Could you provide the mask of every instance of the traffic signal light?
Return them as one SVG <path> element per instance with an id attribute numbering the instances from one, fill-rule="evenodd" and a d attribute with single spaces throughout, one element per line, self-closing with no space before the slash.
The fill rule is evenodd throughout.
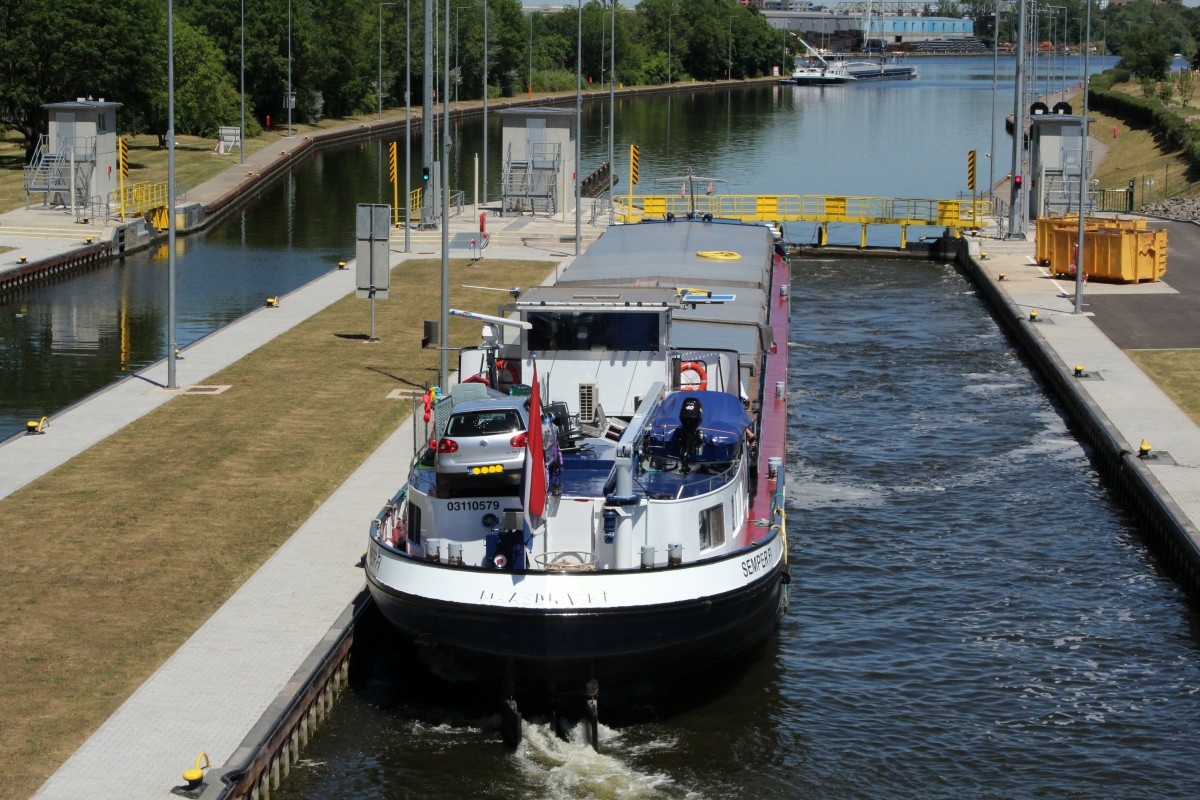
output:
<path id="1" fill-rule="evenodd" d="M 1014 188 L 1018 190 L 1021 189 L 1023 180 L 1021 175 L 1015 175 L 1013 178 L 1013 184 Z"/>
<path id="2" fill-rule="evenodd" d="M 430 179 L 430 166 L 423 166 L 422 171 L 422 180 L 424 183 L 428 183 Z"/>

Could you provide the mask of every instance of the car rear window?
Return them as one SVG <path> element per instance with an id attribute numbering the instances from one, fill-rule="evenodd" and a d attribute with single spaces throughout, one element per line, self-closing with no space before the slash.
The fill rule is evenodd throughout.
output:
<path id="1" fill-rule="evenodd" d="M 524 429 L 520 414 L 514 409 L 478 411 L 452 415 L 447 425 L 446 436 L 461 437 L 483 436 L 520 431 Z"/>

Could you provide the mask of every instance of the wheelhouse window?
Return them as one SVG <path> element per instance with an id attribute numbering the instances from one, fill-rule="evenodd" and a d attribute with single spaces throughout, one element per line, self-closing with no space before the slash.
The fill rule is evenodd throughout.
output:
<path id="1" fill-rule="evenodd" d="M 722 503 L 718 505 L 702 510 L 699 515 L 699 529 L 700 549 L 705 550 L 725 544 L 725 529 L 723 507 Z"/>
<path id="2" fill-rule="evenodd" d="M 625 351 L 659 351 L 661 338 L 661 315 L 656 312 L 539 312 L 529 312 L 527 320 L 533 326 L 528 335 L 529 350 L 534 351 L 577 351 L 600 350 Z"/>

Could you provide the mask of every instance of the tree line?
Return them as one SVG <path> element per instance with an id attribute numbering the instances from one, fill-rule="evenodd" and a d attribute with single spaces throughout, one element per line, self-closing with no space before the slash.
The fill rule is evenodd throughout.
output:
<path id="1" fill-rule="evenodd" d="M 419 107 L 423 90 L 424 38 L 423 3 L 418 0 L 175 0 L 170 21 L 174 46 L 175 128 L 178 133 L 212 137 L 221 125 L 238 125 L 241 118 L 241 81 L 244 73 L 248 137 L 286 119 L 285 92 L 290 84 L 295 95 L 294 122 L 355 115 L 404 105 L 407 31 L 412 103 Z M 23 135 L 29 157 L 48 124 L 44 103 L 100 97 L 123 104 L 117 119 L 122 134 L 155 133 L 164 144 L 167 133 L 168 12 L 163 0 L 13 0 L 0 4 L 0 124 Z M 788 35 L 771 27 L 757 11 L 730 0 L 644 0 L 637 8 L 616 8 L 615 80 L 626 85 L 673 80 L 759 77 L 790 61 Z M 535 91 L 574 87 L 579 17 L 574 6 L 550 13 L 523 14 L 520 0 L 436 0 L 434 82 L 440 92 L 443 55 L 451 53 L 452 94 L 465 101 L 483 97 L 483 2 L 488 4 L 488 96 L 510 96 Z M 611 7 L 592 0 L 582 6 L 584 80 L 595 85 L 608 79 Z M 444 32 L 448 4 L 451 12 L 449 41 Z"/>
<path id="2" fill-rule="evenodd" d="M 412 103 L 419 106 L 423 89 L 424 3 L 400 0 L 175 0 L 170 22 L 174 41 L 175 127 L 179 133 L 213 137 L 219 126 L 239 124 L 241 116 L 241 81 L 244 73 L 248 136 L 256 135 L 269 119 L 278 125 L 286 119 L 285 93 L 290 83 L 296 99 L 293 120 L 300 122 L 349 116 L 404 105 L 407 32 Z M 8 0 L 0 5 L 0 124 L 23 135 L 28 158 L 48 123 L 43 104 L 99 96 L 124 104 L 117 118 L 123 134 L 155 133 L 164 144 L 167 133 L 167 8 L 163 0 Z M 622 85 L 761 77 L 777 66 L 787 70 L 800 45 L 791 34 L 771 27 L 756 9 L 731 0 L 643 0 L 635 7 L 615 9 L 615 80 Z M 452 95 L 463 100 L 480 99 L 483 93 L 483 2 L 488 4 L 488 96 L 568 89 L 575 85 L 579 17 L 574 7 L 525 15 L 520 0 L 434 0 L 437 15 L 452 14 L 447 40 L 444 15 L 435 19 L 435 84 L 440 91 L 443 56 L 451 53 Z M 1093 14 L 1092 42 L 1104 41 L 1111 52 L 1123 53 L 1130 71 L 1161 77 L 1175 52 L 1195 59 L 1200 38 L 1200 9 L 1138 0 Z M 612 9 L 602 0 L 591 0 L 582 6 L 582 61 L 585 84 L 600 85 L 609 79 Z M 972 16 L 981 39 L 1012 42 L 1015 22 L 1008 9 L 995 27 L 995 0 L 939 1 L 928 14 Z M 1082 41 L 1084 0 L 1060 0 L 1066 8 L 1060 35 L 1069 43 Z M 1043 14 L 1038 39 L 1054 36 L 1053 22 Z"/>

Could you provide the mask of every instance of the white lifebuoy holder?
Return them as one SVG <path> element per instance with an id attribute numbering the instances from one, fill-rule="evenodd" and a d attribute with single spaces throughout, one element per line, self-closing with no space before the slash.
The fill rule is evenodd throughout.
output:
<path id="1" fill-rule="evenodd" d="M 707 374 L 705 361 L 688 361 L 682 363 L 680 367 L 680 389 L 686 391 L 707 391 Z"/>
<path id="2" fill-rule="evenodd" d="M 511 387 L 520 384 L 520 376 L 518 366 L 512 360 L 498 359 L 496 361 L 498 390 L 507 392 Z"/>

